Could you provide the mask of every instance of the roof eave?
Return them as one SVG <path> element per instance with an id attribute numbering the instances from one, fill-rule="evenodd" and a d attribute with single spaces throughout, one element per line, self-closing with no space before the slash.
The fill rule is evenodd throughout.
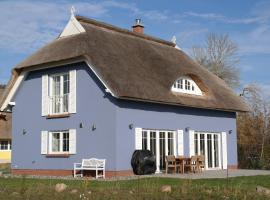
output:
<path id="1" fill-rule="evenodd" d="M 179 106 L 183 107 L 196 108 L 200 109 L 215 110 L 229 112 L 250 112 L 250 109 L 246 107 L 247 108 L 239 109 L 235 109 L 227 108 L 229 109 L 223 108 L 211 107 L 195 106 L 183 104 L 170 102 L 159 101 L 144 99 L 129 97 L 123 96 L 121 96 L 117 99 L 128 100 L 142 102 L 155 103 L 165 105 Z"/>

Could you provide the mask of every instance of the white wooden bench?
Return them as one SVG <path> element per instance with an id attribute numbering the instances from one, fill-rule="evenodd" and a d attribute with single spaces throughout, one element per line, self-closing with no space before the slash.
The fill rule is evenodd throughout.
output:
<path id="1" fill-rule="evenodd" d="M 93 158 L 89 159 L 82 159 L 82 162 L 80 163 L 74 163 L 74 177 L 80 176 L 83 177 L 83 171 L 86 170 L 96 171 L 96 178 L 100 178 L 99 177 L 105 178 L 105 165 L 106 159 L 100 159 Z M 102 175 L 100 175 L 99 176 L 98 171 L 102 171 Z M 80 174 L 77 174 L 77 171 L 80 171 Z"/>

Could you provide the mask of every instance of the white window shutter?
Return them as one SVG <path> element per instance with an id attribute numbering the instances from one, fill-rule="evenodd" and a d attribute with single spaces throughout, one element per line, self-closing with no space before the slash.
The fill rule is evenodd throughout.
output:
<path id="1" fill-rule="evenodd" d="M 76 113 L 76 92 L 77 94 L 76 89 L 76 70 L 71 70 L 69 74 L 70 74 L 70 91 L 69 106 L 69 113 Z"/>
<path id="2" fill-rule="evenodd" d="M 49 93 L 48 87 L 49 83 L 48 85 L 48 75 L 46 74 L 47 75 L 43 75 L 42 78 L 42 116 L 45 116 L 49 114 L 49 106 L 48 91 Z"/>
<path id="3" fill-rule="evenodd" d="M 69 153 L 72 154 L 76 154 L 76 129 L 70 129 L 69 132 Z"/>
<path id="4" fill-rule="evenodd" d="M 41 131 L 41 154 L 47 154 L 48 152 L 48 131 Z"/>
<path id="5" fill-rule="evenodd" d="M 222 144 L 222 165 L 223 169 L 227 169 L 227 136 L 226 132 L 222 132 L 221 134 L 222 142 L 221 140 Z"/>
<path id="6" fill-rule="evenodd" d="M 142 148 L 142 128 L 135 128 L 135 149 L 137 150 L 141 150 Z"/>
<path id="7" fill-rule="evenodd" d="M 195 155 L 194 146 L 194 135 L 195 131 L 193 130 L 189 130 L 189 156 L 194 156 Z"/>
<path id="8" fill-rule="evenodd" d="M 183 130 L 179 130 L 177 131 L 178 133 L 178 141 L 177 139 L 178 145 L 178 156 L 183 156 L 184 154 L 184 150 L 183 135 Z"/>
<path id="9" fill-rule="evenodd" d="M 175 131 L 173 133 L 173 139 L 174 137 L 173 142 L 174 152 L 174 156 L 177 156 L 177 150 L 176 146 L 177 142 L 177 135 Z"/>

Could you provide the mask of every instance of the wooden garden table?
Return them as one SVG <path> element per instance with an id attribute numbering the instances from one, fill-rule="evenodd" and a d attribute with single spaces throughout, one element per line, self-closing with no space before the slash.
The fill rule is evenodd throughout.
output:
<path id="1" fill-rule="evenodd" d="M 175 158 L 177 164 L 177 161 L 178 163 L 179 161 L 182 166 L 182 171 L 183 175 L 185 171 L 185 166 L 186 162 L 188 162 L 192 159 L 189 157 L 179 156 Z"/>

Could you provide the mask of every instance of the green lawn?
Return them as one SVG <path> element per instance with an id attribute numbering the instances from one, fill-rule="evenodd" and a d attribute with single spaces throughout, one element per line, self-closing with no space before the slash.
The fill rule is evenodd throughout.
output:
<path id="1" fill-rule="evenodd" d="M 114 181 L 62 180 L 46 180 L 22 178 L 0 178 L 0 199 L 31 199 L 35 200 L 48 199 L 66 199 L 92 199 L 96 200 L 101 199 L 130 199 L 128 200 L 142 199 L 212 199 L 270 199 L 256 192 L 256 186 L 260 185 L 265 187 L 270 188 L 270 176 L 256 176 L 252 177 L 241 177 L 226 179 L 191 180 L 185 180 L 169 178 L 150 178 L 122 181 Z M 67 190 L 61 193 L 54 192 L 54 188 L 56 183 L 64 183 L 68 186 Z M 172 192 L 168 194 L 160 192 L 161 185 L 172 185 Z M 74 189 L 78 189 L 78 192 L 73 194 L 70 192 Z"/>

